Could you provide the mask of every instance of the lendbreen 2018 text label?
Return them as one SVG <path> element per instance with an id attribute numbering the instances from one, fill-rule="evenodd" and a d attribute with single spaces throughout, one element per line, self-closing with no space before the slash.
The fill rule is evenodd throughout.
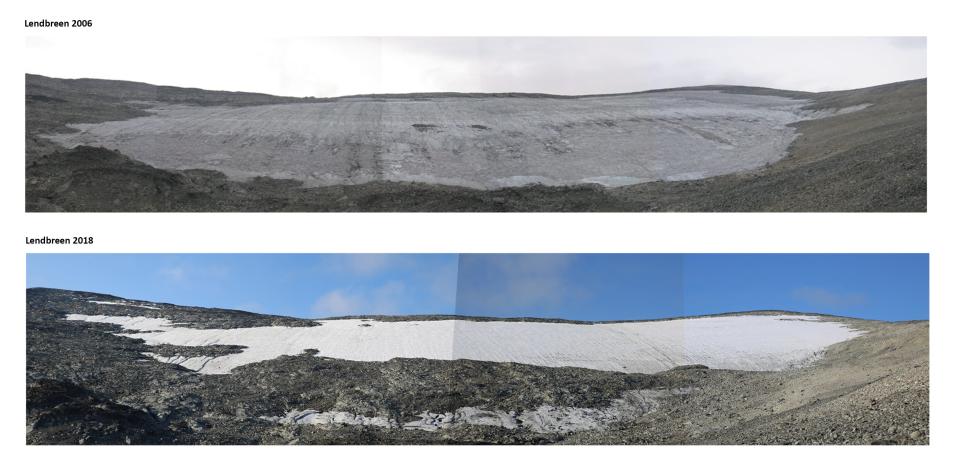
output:
<path id="1" fill-rule="evenodd" d="M 92 236 L 55 237 L 44 236 L 40 237 L 30 237 L 28 236 L 24 238 L 27 245 L 88 245 L 93 244 L 94 240 Z"/>
<path id="2" fill-rule="evenodd" d="M 88 19 L 58 20 L 50 20 L 43 18 L 45 19 L 29 20 L 25 20 L 25 27 L 30 28 L 88 28 L 93 26 L 92 20 Z"/>

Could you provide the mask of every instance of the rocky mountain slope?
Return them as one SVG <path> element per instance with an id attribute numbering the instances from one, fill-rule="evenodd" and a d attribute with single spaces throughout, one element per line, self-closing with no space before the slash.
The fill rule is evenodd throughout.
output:
<path id="1" fill-rule="evenodd" d="M 151 334 L 149 322 L 134 332 L 115 323 L 90 321 L 94 315 L 169 322 L 178 328 L 208 332 L 311 328 L 315 321 L 226 310 L 185 307 L 89 293 L 37 288 L 27 290 L 27 443 L 168 443 L 172 444 L 309 443 L 813 443 L 928 443 L 929 406 L 927 322 L 890 323 L 777 312 L 751 314 L 753 318 L 816 317 L 817 321 L 775 321 L 785 324 L 821 323 L 840 324 L 863 334 L 834 342 L 802 364 L 775 371 L 722 370 L 700 365 L 685 365 L 652 374 L 619 372 L 601 369 L 465 359 L 394 358 L 383 361 L 356 361 L 322 356 L 316 347 L 236 366 L 226 374 L 207 374 L 169 359 L 231 356 L 253 347 L 207 339 L 201 344 L 160 343 L 136 337 Z M 537 322 L 462 321 L 491 326 L 522 327 Z M 584 329 L 596 324 L 552 322 L 540 326 Z M 356 319 L 352 328 L 368 332 L 377 321 Z M 89 316 L 82 320 L 70 320 L 70 316 Z"/>
<path id="2" fill-rule="evenodd" d="M 27 210 L 41 211 L 924 211 L 926 207 L 926 80 L 919 80 L 843 92 L 809 93 L 742 87 L 719 86 L 603 96 L 565 97 L 530 94 L 430 94 L 303 99 L 166 87 L 117 81 L 67 80 L 27 75 L 26 155 Z"/>

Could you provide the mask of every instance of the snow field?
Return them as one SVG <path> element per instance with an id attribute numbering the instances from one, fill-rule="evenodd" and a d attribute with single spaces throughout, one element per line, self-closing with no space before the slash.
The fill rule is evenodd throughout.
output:
<path id="1" fill-rule="evenodd" d="M 184 346 L 239 345 L 246 347 L 243 352 L 216 357 L 152 357 L 159 361 L 174 363 L 207 374 L 224 374 L 239 366 L 315 349 L 318 356 L 360 361 L 385 361 L 393 358 L 466 359 L 482 361 L 511 362 L 551 367 L 569 366 L 634 373 L 654 373 L 687 364 L 703 364 L 711 368 L 750 370 L 778 370 L 805 365 L 827 346 L 855 337 L 861 333 L 839 322 L 827 321 L 815 316 L 789 315 L 744 315 L 690 318 L 650 322 L 630 322 L 586 325 L 563 323 L 447 320 L 390 322 L 366 320 L 324 320 L 311 327 L 265 327 L 226 329 L 199 329 L 182 327 L 161 318 L 69 314 L 67 320 L 116 324 L 128 330 L 117 335 L 142 339 L 149 345 L 171 344 Z"/>

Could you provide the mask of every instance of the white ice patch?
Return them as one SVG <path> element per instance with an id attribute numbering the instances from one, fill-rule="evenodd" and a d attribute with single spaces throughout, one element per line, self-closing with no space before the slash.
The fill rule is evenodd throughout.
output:
<path id="1" fill-rule="evenodd" d="M 385 361 L 393 358 L 460 359 L 520 363 L 551 367 L 567 366 L 633 373 L 653 373 L 688 364 L 702 364 L 711 368 L 745 370 L 779 370 L 806 365 L 819 351 L 833 344 L 853 338 L 862 333 L 839 322 L 825 321 L 815 316 L 789 315 L 745 315 L 690 318 L 662 321 L 595 324 L 450 320 L 386 322 L 370 320 L 329 320 L 312 327 L 286 327 L 278 326 L 226 329 L 201 329 L 179 326 L 165 319 L 138 317 L 69 314 L 66 319 L 116 324 L 131 332 L 121 332 L 116 335 L 142 339 L 149 345 L 171 344 L 185 346 L 238 345 L 246 347 L 242 352 L 208 359 L 185 359 L 180 364 L 203 373 L 224 374 L 239 366 L 315 349 L 318 356 L 361 361 Z"/>
<path id="2" fill-rule="evenodd" d="M 856 112 L 868 108 L 873 105 L 870 103 L 866 103 L 857 105 L 836 109 L 837 108 L 810 110 L 803 110 L 801 113 L 802 120 L 808 120 L 819 119 L 846 114 Z"/>
<path id="3" fill-rule="evenodd" d="M 384 417 L 369 417 L 342 411 L 336 411 L 320 412 L 312 409 L 303 411 L 295 410 L 291 411 L 282 417 L 260 417 L 263 419 L 282 424 L 303 424 L 327 426 L 334 425 L 369 426 L 373 426 L 385 428 L 397 428 L 397 424 L 394 420 Z"/>
<path id="4" fill-rule="evenodd" d="M 533 175 L 516 175 L 497 179 L 495 180 L 497 187 L 514 187 L 538 184 L 547 185 L 555 185 L 558 183 L 551 179 L 543 176 Z"/>
<path id="5" fill-rule="evenodd" d="M 94 322 L 114 324 L 131 331 L 159 331 L 174 328 L 176 325 L 167 319 L 161 318 L 134 316 L 85 315 L 75 314 L 67 314 L 66 320 L 79 320 L 89 322 Z"/>
<path id="6" fill-rule="evenodd" d="M 542 405 L 536 409 L 519 412 L 514 411 L 486 410 L 473 407 L 464 407 L 448 413 L 434 413 L 426 411 L 420 415 L 420 419 L 403 424 L 404 429 L 413 430 L 436 431 L 443 429 L 465 425 L 497 426 L 509 429 L 524 428 L 540 433 L 567 433 L 580 431 L 601 429 L 612 423 L 636 418 L 653 411 L 658 407 L 657 399 L 673 394 L 683 394 L 680 390 L 669 391 L 663 390 L 636 390 L 626 392 L 621 398 L 613 401 L 608 407 L 598 408 L 558 407 L 549 405 Z"/>
<path id="7" fill-rule="evenodd" d="M 400 424 L 386 417 L 371 417 L 340 411 L 293 410 L 282 416 L 260 417 L 265 420 L 282 424 L 330 426 L 344 425 L 357 426 L 373 426 L 385 428 L 398 428 L 431 432 L 468 425 L 501 427 L 508 429 L 525 429 L 540 433 L 569 433 L 581 431 L 602 429 L 613 423 L 637 418 L 657 409 L 659 399 L 672 395 L 687 394 L 687 390 L 639 390 L 627 391 L 622 397 L 611 402 L 609 406 L 602 408 L 557 407 L 545 404 L 533 410 L 515 411 L 487 410 L 475 407 L 462 407 L 454 411 L 437 413 L 426 411 L 420 414 L 420 419 Z"/>
<path id="8" fill-rule="evenodd" d="M 645 182 L 642 179 L 633 177 L 619 176 L 595 176 L 597 177 L 586 178 L 581 181 L 584 183 L 592 183 L 610 187 L 614 187 L 638 184 Z"/>
<path id="9" fill-rule="evenodd" d="M 124 302 L 102 301 L 91 300 L 87 302 L 102 305 L 115 305 L 127 307 L 131 307 L 147 309 L 156 310 L 160 310 L 160 308 L 155 306 L 134 303 L 128 302 Z"/>

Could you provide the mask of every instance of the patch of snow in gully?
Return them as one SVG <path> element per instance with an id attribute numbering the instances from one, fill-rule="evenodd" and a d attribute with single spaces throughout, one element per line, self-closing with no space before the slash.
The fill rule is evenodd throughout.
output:
<path id="1" fill-rule="evenodd" d="M 404 423 L 402 427 L 409 430 L 421 430 L 431 432 L 464 425 L 473 425 L 496 426 L 509 429 L 524 428 L 540 433 L 567 433 L 579 431 L 601 429 L 612 423 L 639 417 L 655 410 L 659 405 L 658 400 L 666 396 L 685 394 L 678 390 L 634 390 L 627 392 L 620 398 L 613 401 L 605 408 L 560 407 L 544 404 L 536 409 L 521 411 L 486 410 L 474 407 L 462 407 L 452 412 L 443 413 L 423 412 L 418 420 Z"/>
<path id="2" fill-rule="evenodd" d="M 463 407 L 447 412 L 424 411 L 419 415 L 420 419 L 400 424 L 393 419 L 380 416 L 370 417 L 343 411 L 292 410 L 281 416 L 264 416 L 260 419 L 282 424 L 315 425 L 325 427 L 346 426 L 374 426 L 384 428 L 398 428 L 431 432 L 469 425 L 491 426 L 513 429 L 523 428 L 540 433 L 568 433 L 586 430 L 602 429 L 612 423 L 637 418 L 658 409 L 660 399 L 668 396 L 688 394 L 686 390 L 675 389 L 671 390 L 634 390 L 625 392 L 621 398 L 614 400 L 605 408 L 558 407 L 544 404 L 535 409 L 516 411 L 488 410 L 475 407 Z"/>
<path id="3" fill-rule="evenodd" d="M 651 322 L 630 322 L 593 325 L 531 322 L 482 322 L 455 320 L 390 322 L 347 320 L 327 320 L 310 327 L 283 327 L 279 326 L 227 329 L 199 329 L 182 327 L 160 318 L 69 314 L 67 320 L 116 324 L 127 330 L 116 335 L 142 339 L 149 345 L 169 344 L 182 346 L 239 345 L 247 347 L 243 352 L 216 357 L 153 357 L 159 361 L 174 362 L 203 373 L 222 374 L 242 365 L 300 353 L 307 349 L 316 349 L 318 356 L 360 361 L 385 361 L 392 358 L 463 359 L 500 362 L 512 362 L 551 367 L 569 366 L 611 371 L 653 373 L 688 364 L 703 364 L 711 368 L 747 370 L 779 370 L 803 365 L 829 345 L 855 337 L 861 333 L 839 322 L 825 321 L 813 316 L 789 315 L 750 315 L 692 318 Z"/>
<path id="4" fill-rule="evenodd" d="M 147 309 L 156 310 L 160 310 L 159 307 L 147 305 L 128 302 L 99 301 L 93 300 L 88 301 L 88 302 L 101 305 L 115 305 L 127 307 L 131 307 Z"/>
<path id="5" fill-rule="evenodd" d="M 309 409 L 303 411 L 295 410 L 288 412 L 285 416 L 261 417 L 263 419 L 273 422 L 283 424 L 296 424 L 301 425 L 305 424 L 326 426 L 339 425 L 364 426 L 375 426 L 385 428 L 397 428 L 396 421 L 386 417 L 369 417 L 342 411 L 333 411 L 321 412 Z"/>

